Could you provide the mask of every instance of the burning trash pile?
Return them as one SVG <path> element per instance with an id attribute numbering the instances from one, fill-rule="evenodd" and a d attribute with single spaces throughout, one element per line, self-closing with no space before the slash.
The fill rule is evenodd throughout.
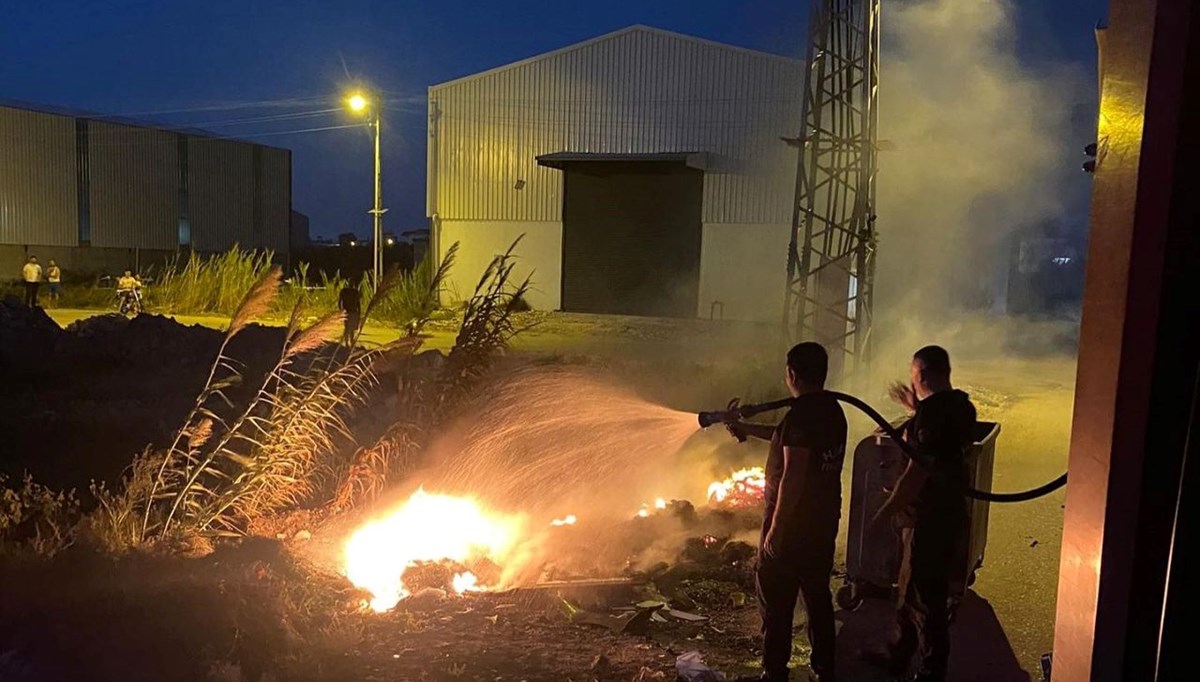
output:
<path id="1" fill-rule="evenodd" d="M 722 481 L 718 481 L 711 483 L 707 490 L 709 504 L 714 507 L 730 509 L 756 508 L 762 505 L 765 487 L 765 473 L 763 468 L 758 466 L 745 468 L 735 471 L 728 477 Z"/>
<path id="2" fill-rule="evenodd" d="M 513 555 L 525 534 L 524 518 L 489 511 L 470 498 L 428 493 L 420 489 L 401 506 L 386 516 L 363 526 L 351 536 L 345 547 L 345 574 L 354 585 L 371 593 L 370 607 L 377 612 L 389 610 L 401 600 L 423 589 L 442 590 L 453 594 L 495 588 L 506 578 L 500 566 Z"/>
<path id="3" fill-rule="evenodd" d="M 737 470 L 707 487 L 707 505 L 699 510 L 687 501 L 659 498 L 644 504 L 629 517 L 585 518 L 569 512 L 547 521 L 532 521 L 525 515 L 492 510 L 472 498 L 433 493 L 420 489 L 397 508 L 355 530 L 344 546 L 343 571 L 353 584 L 371 594 L 370 608 L 378 612 L 388 611 L 404 599 L 423 592 L 443 596 L 564 582 L 622 577 L 637 579 L 678 566 L 692 566 L 702 572 L 720 566 L 742 568 L 755 552 L 752 545 L 744 541 L 758 529 L 765 480 L 761 466 Z"/>

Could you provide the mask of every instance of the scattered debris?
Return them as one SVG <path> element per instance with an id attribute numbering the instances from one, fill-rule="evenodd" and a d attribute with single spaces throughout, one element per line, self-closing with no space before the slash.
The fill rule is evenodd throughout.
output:
<path id="1" fill-rule="evenodd" d="M 704 663 L 703 658 L 699 651 L 693 650 L 680 655 L 676 660 L 676 669 L 679 679 L 685 682 L 723 682 L 727 679 L 724 674 L 713 670 Z"/>
<path id="2" fill-rule="evenodd" d="M 720 549 L 720 559 L 722 563 L 733 565 L 752 560 L 757 555 L 757 549 L 749 543 L 742 541 L 729 541 Z"/>
<path id="3" fill-rule="evenodd" d="M 416 592 L 404 602 L 407 608 L 411 610 L 422 610 L 436 607 L 439 603 L 447 598 L 447 591 L 436 587 L 426 587 Z"/>
<path id="4" fill-rule="evenodd" d="M 599 676 L 606 676 L 611 670 L 612 666 L 608 657 L 603 654 L 597 654 L 592 660 L 589 666 L 589 670 Z"/>
<path id="5" fill-rule="evenodd" d="M 671 616 L 677 619 L 688 622 L 704 622 L 708 620 L 708 617 L 674 609 L 668 609 L 667 613 Z"/>
<path id="6" fill-rule="evenodd" d="M 579 624 L 598 626 L 606 628 L 615 633 L 628 633 L 641 634 L 645 633 L 652 616 L 657 610 L 640 609 L 615 615 L 600 614 L 576 609 L 570 616 L 572 621 Z"/>
<path id="7" fill-rule="evenodd" d="M 307 530 L 300 530 L 293 536 L 293 540 L 298 541 L 309 541 L 312 537 L 312 533 Z"/>

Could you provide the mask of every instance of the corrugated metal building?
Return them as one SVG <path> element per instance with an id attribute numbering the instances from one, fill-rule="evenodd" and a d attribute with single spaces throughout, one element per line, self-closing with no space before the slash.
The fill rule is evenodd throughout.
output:
<path id="1" fill-rule="evenodd" d="M 269 248 L 287 258 L 291 201 L 291 151 L 185 131 L 172 131 L 88 117 L 0 105 L 0 273 L 15 277 L 28 254 L 57 261 L 68 274 L 111 272 L 165 260 L 182 247 L 201 252 L 221 252 L 236 244 L 246 248 Z"/>
<path id="2" fill-rule="evenodd" d="M 533 271 L 535 290 L 528 300 L 536 308 L 588 312 L 775 320 L 782 308 L 797 152 L 780 139 L 797 135 L 804 69 L 800 61 L 636 25 L 556 51 L 429 88 L 428 213 L 438 254 L 459 241 L 461 254 L 450 285 L 451 295 L 466 296 L 486 263 L 523 233 L 519 254 L 524 272 Z"/>

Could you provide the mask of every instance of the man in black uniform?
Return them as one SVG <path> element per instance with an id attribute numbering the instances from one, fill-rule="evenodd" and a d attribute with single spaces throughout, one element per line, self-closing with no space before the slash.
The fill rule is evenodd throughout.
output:
<path id="1" fill-rule="evenodd" d="M 763 636 L 763 680 L 787 680 L 792 648 L 793 617 L 798 594 L 803 598 L 808 617 L 808 636 L 812 648 L 811 667 L 820 682 L 834 681 L 835 629 L 830 580 L 841 509 L 841 478 L 847 435 L 846 419 L 839 403 L 823 392 L 829 362 L 825 349 L 817 343 L 808 342 L 795 345 L 787 354 L 786 383 L 796 401 L 777 427 L 739 422 L 728 425 L 731 432 L 741 439 L 748 435 L 771 441 L 766 468 L 765 506 L 756 577 Z"/>
<path id="2" fill-rule="evenodd" d="M 931 466 L 910 461 L 890 496 L 875 518 L 880 521 L 891 521 L 898 513 L 912 518 L 911 544 L 908 559 L 909 580 L 902 607 L 898 612 L 900 638 L 880 661 L 895 675 L 904 675 L 921 643 L 921 665 L 915 680 L 922 682 L 940 682 L 945 679 L 950 646 L 950 586 L 956 569 L 961 570 L 957 555 L 967 533 L 969 502 L 962 490 L 967 485 L 965 455 L 973 440 L 977 413 L 967 394 L 952 387 L 948 352 L 937 346 L 926 346 L 915 353 L 911 366 L 911 387 L 896 386 L 892 396 L 915 413 L 905 428 L 905 437 Z"/>

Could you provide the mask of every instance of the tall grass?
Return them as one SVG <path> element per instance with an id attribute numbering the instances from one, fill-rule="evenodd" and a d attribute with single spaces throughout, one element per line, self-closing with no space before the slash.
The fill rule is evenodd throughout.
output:
<path id="1" fill-rule="evenodd" d="M 455 258 L 456 244 L 436 268 L 430 266 L 405 275 L 392 270 L 375 288 L 369 278 L 359 283 L 371 292 L 358 328 L 352 331 L 348 347 L 332 342 L 343 334 L 343 314 L 335 310 L 307 323 L 311 291 L 290 296 L 292 307 L 277 360 L 242 404 L 235 405 L 225 394 L 228 388 L 246 381 L 228 350 L 231 341 L 252 321 L 281 302 L 280 269 L 269 266 L 241 296 L 201 391 L 170 445 L 161 451 L 147 451 L 136 457 L 119 490 L 92 488 L 100 509 L 89 518 L 90 529 L 109 550 L 179 539 L 191 543 L 215 536 L 243 534 L 255 519 L 310 501 L 342 508 L 374 493 L 409 462 L 464 389 L 485 370 L 518 330 L 512 323 L 513 304 L 526 290 L 529 282 L 512 282 L 512 247 L 487 268 L 469 304 L 455 347 L 439 370 L 423 373 L 412 360 L 422 341 L 419 332 L 436 306 L 436 295 Z M 390 367 L 400 367 L 402 413 L 386 436 L 370 448 L 339 458 L 335 441 L 351 437 L 344 419 L 350 409 L 362 404 L 375 381 L 374 367 L 386 357 Z M 389 310 L 398 319 L 408 319 L 408 333 L 386 347 L 364 348 L 355 343 L 369 317 Z M 175 277 L 204 277 L 204 266 L 181 269 Z M 255 267 L 256 260 L 231 260 L 227 267 Z"/>
<path id="2" fill-rule="evenodd" d="M 375 319 L 405 331 L 406 335 L 412 336 L 418 334 L 429 319 L 439 307 L 438 297 L 443 284 L 457 258 L 459 244 L 456 242 L 450 246 L 441 262 L 434 266 L 434 261 L 427 257 L 411 271 L 399 274 L 397 279 L 386 295 L 378 299 L 379 303 L 373 314 Z M 369 290 L 370 286 L 369 279 L 364 278 L 363 286 Z"/>
<path id="3" fill-rule="evenodd" d="M 337 311 L 340 292 L 347 287 L 358 288 L 362 300 L 375 301 L 371 316 L 377 322 L 413 335 L 418 331 L 415 324 L 427 319 L 438 309 L 438 292 L 456 258 L 458 244 L 453 244 L 439 264 L 428 258 L 408 272 L 397 273 L 384 296 L 376 296 L 376 287 L 369 272 L 354 281 L 335 273 L 320 272 L 319 279 L 312 276 L 307 262 L 298 264 L 294 276 L 282 282 L 270 308 L 262 314 L 275 318 L 286 318 L 300 303 L 309 317 L 321 317 Z M 273 254 L 269 251 L 250 251 L 234 248 L 224 254 L 206 257 L 193 254 L 169 264 L 157 282 L 145 290 L 147 309 L 176 314 L 199 314 L 232 315 L 239 304 L 242 294 L 270 270 Z"/>
<path id="4" fill-rule="evenodd" d="M 207 257 L 192 252 L 184 259 L 177 258 L 167 265 L 158 281 L 145 291 L 147 307 L 180 314 L 207 314 L 232 315 L 236 310 L 244 294 L 272 268 L 273 253 L 269 251 L 242 250 L 236 245 L 226 253 Z"/>

